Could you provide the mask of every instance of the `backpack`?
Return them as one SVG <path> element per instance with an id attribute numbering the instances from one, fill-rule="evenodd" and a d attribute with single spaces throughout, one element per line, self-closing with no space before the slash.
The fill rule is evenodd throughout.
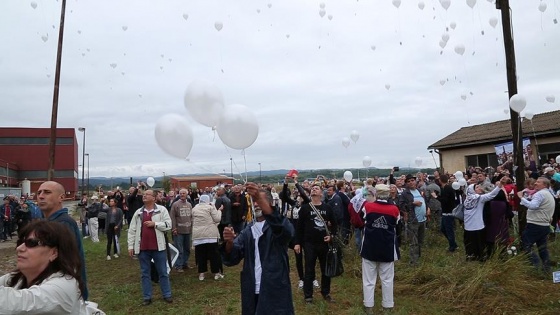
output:
<path id="1" fill-rule="evenodd" d="M 351 202 L 348 206 L 348 212 L 350 217 L 350 221 L 351 225 L 355 228 L 363 228 L 365 224 L 365 220 L 360 216 L 361 211 L 356 212 L 354 208 L 352 203 Z M 363 205 L 365 205 L 365 201 L 362 205 L 362 209 L 363 209 Z"/>

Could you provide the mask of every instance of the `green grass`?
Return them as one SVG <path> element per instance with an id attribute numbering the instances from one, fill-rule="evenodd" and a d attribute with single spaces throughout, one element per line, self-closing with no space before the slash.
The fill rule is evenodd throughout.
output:
<path id="1" fill-rule="evenodd" d="M 396 263 L 394 292 L 395 308 L 393 314 L 558 314 L 560 307 L 560 284 L 553 284 L 551 275 L 543 275 L 526 264 L 525 257 L 520 255 L 506 260 L 492 259 L 483 264 L 476 262 L 465 262 L 461 235 L 463 230 L 457 232 L 460 251 L 453 254 L 446 253 L 447 246 L 443 236 L 430 230 L 427 235 L 423 249 L 420 266 L 413 268 L 408 265 L 408 252 L 406 248 L 402 249 L 400 261 Z M 141 307 L 142 297 L 140 283 L 140 270 L 138 261 L 130 259 L 123 250 L 123 257 L 105 261 L 105 240 L 102 236 L 100 243 L 93 244 L 88 238 L 84 240 L 91 301 L 96 301 L 107 314 L 241 314 L 239 276 L 240 266 L 225 268 L 225 278 L 218 282 L 208 275 L 205 281 L 199 281 L 196 269 L 191 269 L 181 273 L 172 272 L 171 281 L 174 303 L 170 305 L 163 301 L 157 283 L 153 288 L 154 296 L 152 306 Z M 303 298 L 303 293 L 297 289 L 297 275 L 291 250 L 293 299 L 297 314 L 363 314 L 362 300 L 361 259 L 352 245 L 345 249 L 345 275 L 333 279 L 331 289 L 335 304 L 326 304 L 320 297 L 320 293 L 316 291 L 314 305 L 305 305 Z M 558 260 L 560 253 L 560 239 L 549 244 L 551 259 Z M 375 298 L 376 310 L 380 312 L 381 292 L 378 282 Z M 121 247 L 126 250 L 126 231 L 122 231 Z M 194 265 L 194 250 L 188 263 Z M 560 270 L 558 266 L 552 270 Z"/>

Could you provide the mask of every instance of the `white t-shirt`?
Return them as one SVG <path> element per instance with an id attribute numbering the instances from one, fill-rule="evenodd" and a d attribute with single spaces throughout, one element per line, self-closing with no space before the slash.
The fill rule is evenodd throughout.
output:
<path id="1" fill-rule="evenodd" d="M 261 279 L 262 273 L 262 268 L 260 259 L 259 246 L 258 248 L 259 238 L 264 234 L 262 232 L 265 221 L 256 221 L 251 228 L 252 234 L 254 239 L 255 247 L 255 263 L 254 261 L 255 267 L 255 294 L 259 294 L 260 290 Z"/>

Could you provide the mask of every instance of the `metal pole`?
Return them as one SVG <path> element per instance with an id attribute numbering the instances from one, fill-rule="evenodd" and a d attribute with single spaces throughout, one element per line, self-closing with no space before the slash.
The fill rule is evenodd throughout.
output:
<path id="1" fill-rule="evenodd" d="M 85 188 L 84 184 L 85 176 L 85 140 L 86 128 L 84 127 L 79 127 L 78 130 L 83 133 L 82 153 L 82 179 L 81 184 L 82 188 L 81 191 L 82 197 L 84 194 Z"/>
<path id="2" fill-rule="evenodd" d="M 51 122 L 51 129 L 49 145 L 49 165 L 47 177 L 49 181 L 53 179 L 54 175 L 55 154 L 56 144 L 57 115 L 58 111 L 59 86 L 60 80 L 60 74 L 62 51 L 65 12 L 66 0 L 62 0 L 61 11 L 61 16 L 59 29 L 59 33 L 57 55 L 55 77 L 55 83 L 54 87 L 53 100 Z"/>
<path id="3" fill-rule="evenodd" d="M 233 166 L 232 159 L 230 156 L 230 175 L 233 180 Z"/>
<path id="4" fill-rule="evenodd" d="M 259 163 L 259 183 L 263 184 L 262 183 L 262 171 L 261 164 L 259 161 L 258 165 Z"/>

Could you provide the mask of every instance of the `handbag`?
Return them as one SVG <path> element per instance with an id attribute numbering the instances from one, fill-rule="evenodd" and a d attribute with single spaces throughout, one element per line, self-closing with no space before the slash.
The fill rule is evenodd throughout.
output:
<path id="1" fill-rule="evenodd" d="M 331 240 L 328 245 L 328 250 L 326 256 L 325 270 L 324 275 L 328 277 L 336 277 L 342 275 L 344 272 L 343 262 L 342 261 L 343 257 L 342 242 L 338 238 L 331 235 L 329 231 L 328 226 L 323 218 L 319 212 L 312 203 L 309 203 L 312 208 L 323 223 L 325 227 L 327 235 L 331 237 Z"/>
<path id="2" fill-rule="evenodd" d="M 461 221 L 465 220 L 464 219 L 464 205 L 461 203 L 460 203 L 452 210 L 452 214 L 453 216 Z"/>

